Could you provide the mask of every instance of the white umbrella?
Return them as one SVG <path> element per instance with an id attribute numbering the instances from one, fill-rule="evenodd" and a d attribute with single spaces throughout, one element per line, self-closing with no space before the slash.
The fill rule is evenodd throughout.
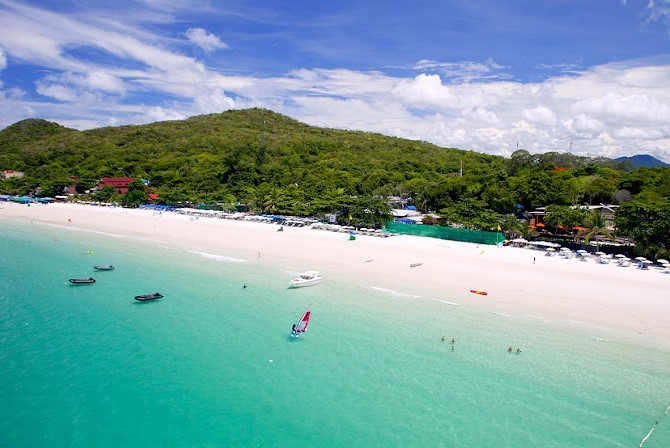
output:
<path id="1" fill-rule="evenodd" d="M 658 259 L 657 262 L 661 264 L 666 264 L 670 263 L 670 262 L 667 261 L 669 260 L 662 259 Z"/>
<path id="2" fill-rule="evenodd" d="M 560 251 L 567 252 L 571 251 L 571 249 L 564 247 L 563 246 L 560 250 Z"/>
<path id="3" fill-rule="evenodd" d="M 582 249 L 578 250 L 575 252 L 579 254 L 584 254 L 589 253 L 585 250 L 580 250 Z"/>
<path id="4" fill-rule="evenodd" d="M 646 264 L 653 264 L 653 262 L 649 260 L 641 260 L 641 263 Z"/>
<path id="5" fill-rule="evenodd" d="M 515 238 L 517 239 L 513 239 L 512 242 L 517 243 L 528 243 L 528 241 L 526 239 L 522 238 Z"/>
<path id="6" fill-rule="evenodd" d="M 594 254 L 598 256 L 602 256 L 606 254 L 603 252 L 595 252 Z"/>
<path id="7" fill-rule="evenodd" d="M 547 252 L 551 252 L 555 251 L 555 249 L 551 247 L 550 247 L 546 249 Z"/>
<path id="8" fill-rule="evenodd" d="M 625 255 L 621 254 L 616 254 L 615 257 L 618 258 L 626 258 Z"/>
<path id="9" fill-rule="evenodd" d="M 642 261 L 646 260 L 646 258 L 644 257 L 636 257 L 635 260 Z"/>

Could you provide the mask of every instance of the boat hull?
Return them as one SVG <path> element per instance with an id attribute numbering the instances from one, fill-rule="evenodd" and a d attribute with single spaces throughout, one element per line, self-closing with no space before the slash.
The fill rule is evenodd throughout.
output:
<path id="1" fill-rule="evenodd" d="M 289 284 L 289 288 L 297 288 L 313 286 L 322 283 L 323 279 L 321 278 L 317 278 L 319 279 L 305 280 L 292 280 Z"/>
<path id="2" fill-rule="evenodd" d="M 102 271 L 107 271 L 114 270 L 115 268 L 114 266 L 110 265 L 106 266 L 94 266 L 94 269 Z"/>
<path id="3" fill-rule="evenodd" d="M 79 279 L 73 278 L 68 281 L 72 284 L 78 285 L 83 284 L 92 284 L 96 282 L 96 280 L 92 278 L 84 279 Z"/>
<path id="4" fill-rule="evenodd" d="M 156 300 L 164 297 L 163 295 L 159 293 L 154 293 L 156 294 L 141 295 L 135 296 L 134 299 L 140 301 L 147 301 Z"/>

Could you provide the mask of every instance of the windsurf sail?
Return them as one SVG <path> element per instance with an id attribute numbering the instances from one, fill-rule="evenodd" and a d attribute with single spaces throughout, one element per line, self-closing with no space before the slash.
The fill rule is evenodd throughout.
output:
<path id="1" fill-rule="evenodd" d="M 309 323 L 311 312 L 308 308 L 303 315 L 300 320 L 296 325 L 296 332 L 298 333 L 302 332 L 306 332 Z"/>

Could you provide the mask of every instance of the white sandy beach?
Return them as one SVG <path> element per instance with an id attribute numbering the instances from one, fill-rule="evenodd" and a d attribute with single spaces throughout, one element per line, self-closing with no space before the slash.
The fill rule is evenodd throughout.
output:
<path id="1" fill-rule="evenodd" d="M 361 284 L 509 315 L 516 318 L 543 321 L 553 324 L 597 329 L 627 341 L 670 349 L 670 276 L 657 269 L 644 270 L 612 264 L 603 265 L 558 257 L 545 257 L 543 252 L 527 249 L 489 246 L 402 235 L 389 238 L 361 236 L 350 242 L 347 234 L 302 228 L 286 227 L 279 233 L 276 225 L 211 218 L 192 220 L 187 216 L 169 212 L 161 214 L 146 210 L 111 208 L 72 204 L 26 205 L 3 203 L 0 212 L 0 220 L 26 224 L 41 223 L 155 241 L 175 247 L 240 259 L 269 266 L 276 266 L 295 271 L 319 270 L 325 278 Z M 471 290 L 487 291 L 487 295 L 472 294 Z M 423 263 L 415 268 L 409 265 Z"/>

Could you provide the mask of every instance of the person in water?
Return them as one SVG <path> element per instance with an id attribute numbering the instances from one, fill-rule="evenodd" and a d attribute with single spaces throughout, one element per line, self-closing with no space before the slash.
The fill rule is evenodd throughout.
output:
<path id="1" fill-rule="evenodd" d="M 441 341 L 444 342 L 445 340 L 444 334 L 441 338 Z"/>
<path id="2" fill-rule="evenodd" d="M 508 352 L 512 352 L 513 350 L 512 346 L 509 346 L 508 351 Z"/>
<path id="3" fill-rule="evenodd" d="M 517 348 L 516 353 L 521 353 L 521 352 L 520 348 Z"/>
<path id="4" fill-rule="evenodd" d="M 292 327 L 292 333 L 297 333 L 297 328 L 296 324 L 293 324 Z"/>
<path id="5" fill-rule="evenodd" d="M 453 345 L 456 341 L 454 338 L 452 338 L 451 342 Z"/>

